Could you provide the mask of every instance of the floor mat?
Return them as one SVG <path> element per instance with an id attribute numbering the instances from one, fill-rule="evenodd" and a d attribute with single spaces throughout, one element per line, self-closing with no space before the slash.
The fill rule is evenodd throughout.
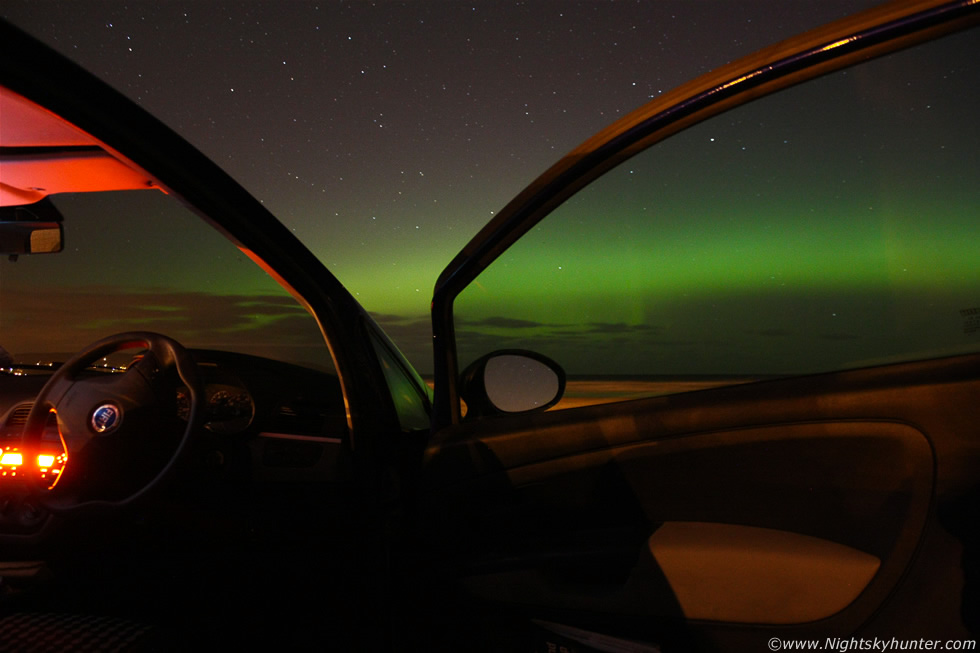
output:
<path id="1" fill-rule="evenodd" d="M 53 651 L 76 652 L 116 652 L 140 650 L 140 644 L 151 630 L 150 626 L 116 618 L 84 615 L 17 613 L 0 617 L 0 652 L 49 652 Z"/>

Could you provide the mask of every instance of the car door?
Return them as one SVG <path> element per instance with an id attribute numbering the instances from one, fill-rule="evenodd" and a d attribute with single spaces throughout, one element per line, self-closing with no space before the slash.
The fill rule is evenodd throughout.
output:
<path id="1" fill-rule="evenodd" d="M 439 625 L 425 636 L 445 644 L 458 635 L 500 650 L 774 650 L 805 640 L 842 651 L 850 642 L 967 640 L 976 636 L 976 542 L 970 534 L 980 486 L 980 331 L 977 320 L 980 298 L 977 94 L 977 5 L 925 1 L 889 5 L 785 42 L 689 83 L 617 122 L 566 156 L 515 199 L 447 267 L 436 286 L 432 312 L 436 347 L 435 435 L 427 448 L 417 506 L 421 577 L 442 587 L 425 605 Z M 563 401 L 546 411 L 495 404 L 492 394 L 516 385 L 527 396 L 537 392 L 525 369 L 553 366 L 535 355 L 501 376 L 487 372 L 494 349 L 511 358 L 531 349 L 555 360 Z"/>

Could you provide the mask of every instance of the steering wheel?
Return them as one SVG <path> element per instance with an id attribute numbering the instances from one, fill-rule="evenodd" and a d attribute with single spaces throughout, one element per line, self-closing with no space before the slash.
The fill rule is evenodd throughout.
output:
<path id="1" fill-rule="evenodd" d="M 26 451 L 38 451 L 51 414 L 57 417 L 58 429 L 68 457 L 57 484 L 47 487 L 40 479 L 27 474 L 31 492 L 39 503 L 52 512 L 69 512 L 93 508 L 121 508 L 133 503 L 161 484 L 174 468 L 199 422 L 203 404 L 203 391 L 197 367 L 187 350 L 173 339 L 152 332 L 128 332 L 114 335 L 89 345 L 62 365 L 42 387 L 26 420 L 22 442 Z M 85 373 L 86 369 L 98 360 L 116 352 L 140 346 L 146 350 L 122 373 Z M 188 389 L 190 408 L 183 434 L 175 444 L 159 432 L 180 421 L 176 414 L 176 378 Z M 124 491 L 123 496 L 111 496 L 121 483 L 139 486 Z M 111 498 L 79 498 L 94 492 Z M 170 458 L 157 470 L 160 459 L 166 456 Z"/>

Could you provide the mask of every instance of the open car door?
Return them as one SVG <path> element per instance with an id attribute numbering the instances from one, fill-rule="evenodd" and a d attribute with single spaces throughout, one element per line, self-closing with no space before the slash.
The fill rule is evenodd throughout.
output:
<path id="1" fill-rule="evenodd" d="M 436 433 L 426 453 L 417 513 L 429 563 L 423 570 L 452 589 L 452 599 L 425 608 L 442 616 L 442 634 L 475 620 L 490 648 L 535 650 L 781 650 L 806 639 L 832 649 L 863 641 L 939 641 L 937 648 L 976 638 L 978 628 L 976 519 L 980 502 L 980 163 L 977 119 L 980 5 L 968 2 L 903 2 L 867 12 L 770 48 L 685 85 L 624 118 L 573 151 L 511 202 L 454 260 L 437 283 L 432 313 L 436 346 Z"/>

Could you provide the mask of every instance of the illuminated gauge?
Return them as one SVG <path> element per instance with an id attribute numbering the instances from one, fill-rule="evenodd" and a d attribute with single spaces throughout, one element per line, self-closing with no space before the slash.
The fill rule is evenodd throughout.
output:
<path id="1" fill-rule="evenodd" d="M 249 408 L 249 403 L 247 395 L 222 390 L 214 393 L 209 400 L 209 407 L 212 418 L 222 420 L 233 419 L 239 417 L 247 412 Z"/>
<path id="2" fill-rule="evenodd" d="M 209 412 L 209 421 L 206 427 L 213 432 L 226 434 L 240 432 L 247 428 L 251 422 L 254 414 L 254 408 L 252 400 L 248 393 L 237 389 L 219 390 L 210 395 L 208 404 Z"/>

